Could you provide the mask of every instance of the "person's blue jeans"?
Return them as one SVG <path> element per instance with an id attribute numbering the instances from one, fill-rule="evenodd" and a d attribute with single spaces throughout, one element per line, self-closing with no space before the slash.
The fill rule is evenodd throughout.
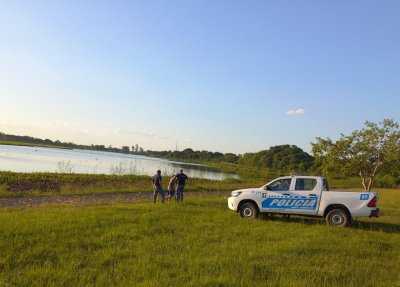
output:
<path id="1" fill-rule="evenodd" d="M 161 202 L 164 202 L 165 197 L 164 192 L 164 190 L 160 187 L 156 187 L 158 188 L 154 188 L 153 198 L 155 204 L 156 203 L 158 195 L 159 193 L 161 197 Z"/>
<path id="2" fill-rule="evenodd" d="M 176 192 L 176 200 L 177 202 L 181 202 L 183 201 L 184 185 L 178 185 Z"/>

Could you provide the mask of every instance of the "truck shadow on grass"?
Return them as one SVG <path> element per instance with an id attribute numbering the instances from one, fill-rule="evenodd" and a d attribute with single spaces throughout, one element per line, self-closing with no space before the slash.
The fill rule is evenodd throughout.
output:
<path id="1" fill-rule="evenodd" d="M 400 233 L 400 225 L 398 224 L 389 223 L 377 222 L 369 222 L 355 221 L 352 226 L 351 228 L 364 230 L 371 231 L 379 231 L 387 233 Z"/>
<path id="2" fill-rule="evenodd" d="M 369 222 L 359 221 L 355 220 L 349 228 L 370 231 L 375 231 L 389 233 L 400 233 L 400 224 L 389 223 L 379 222 Z M 272 215 L 274 216 L 262 214 L 260 217 L 261 220 L 270 221 L 274 221 L 292 223 L 300 223 L 308 225 L 326 225 L 324 219 L 318 218 L 306 217 L 296 216 L 276 215 Z"/>

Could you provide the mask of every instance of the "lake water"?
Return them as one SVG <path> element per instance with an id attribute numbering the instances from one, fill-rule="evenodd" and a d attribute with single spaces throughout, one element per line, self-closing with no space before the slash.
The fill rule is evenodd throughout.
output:
<path id="1" fill-rule="evenodd" d="M 55 172 L 78 173 L 101 174 L 124 174 L 147 175 L 154 175 L 156 170 L 160 169 L 164 175 L 170 175 L 178 172 L 182 168 L 189 177 L 196 178 L 202 178 L 216 180 L 222 180 L 228 178 L 238 178 L 237 175 L 224 173 L 215 171 L 202 165 L 190 164 L 170 161 L 162 159 L 136 155 L 74 149 L 73 150 L 52 148 L 0 145 L 0 170 L 4 171 L 25 172 Z"/>

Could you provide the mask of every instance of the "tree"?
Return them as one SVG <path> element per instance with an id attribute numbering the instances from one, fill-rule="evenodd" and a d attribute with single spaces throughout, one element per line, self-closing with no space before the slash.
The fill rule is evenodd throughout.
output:
<path id="1" fill-rule="evenodd" d="M 237 162 L 239 157 L 235 154 L 231 153 L 227 153 L 223 155 L 223 161 L 225 161 L 231 163 L 235 163 Z"/>
<path id="2" fill-rule="evenodd" d="M 242 156 L 239 161 L 239 164 L 244 165 L 258 167 L 263 167 L 275 172 L 280 173 L 292 173 L 290 172 L 301 173 L 306 172 L 313 164 L 314 158 L 300 148 L 294 145 L 281 145 L 277 146 L 274 146 L 266 150 L 261 151 L 256 153 L 247 153 Z"/>
<path id="3" fill-rule="evenodd" d="M 327 175 L 330 171 L 339 172 L 347 176 L 360 176 L 363 187 L 365 191 L 370 191 L 374 184 L 377 174 L 384 168 L 399 163 L 400 155 L 400 131 L 399 124 L 395 121 L 391 119 L 386 119 L 379 123 L 366 122 L 363 129 L 354 131 L 351 135 L 347 136 L 343 135 L 335 142 L 328 138 L 317 138 L 316 143 L 312 143 L 312 150 L 318 164 Z"/>
<path id="4" fill-rule="evenodd" d="M 122 150 L 123 153 L 129 153 L 130 151 L 130 150 L 129 146 L 122 146 L 121 150 Z"/>

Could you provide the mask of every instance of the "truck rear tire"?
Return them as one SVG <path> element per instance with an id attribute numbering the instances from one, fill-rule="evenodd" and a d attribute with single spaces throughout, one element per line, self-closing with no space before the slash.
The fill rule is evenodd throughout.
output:
<path id="1" fill-rule="evenodd" d="M 341 208 L 335 208 L 328 212 L 328 213 L 325 218 L 328 225 L 340 227 L 344 227 L 352 225 L 351 224 L 351 217 L 346 210 L 345 210 Z"/>
<path id="2" fill-rule="evenodd" d="M 239 209 L 240 216 L 243 218 L 257 218 L 259 213 L 257 206 L 253 203 L 252 202 L 249 202 L 242 204 Z"/>

